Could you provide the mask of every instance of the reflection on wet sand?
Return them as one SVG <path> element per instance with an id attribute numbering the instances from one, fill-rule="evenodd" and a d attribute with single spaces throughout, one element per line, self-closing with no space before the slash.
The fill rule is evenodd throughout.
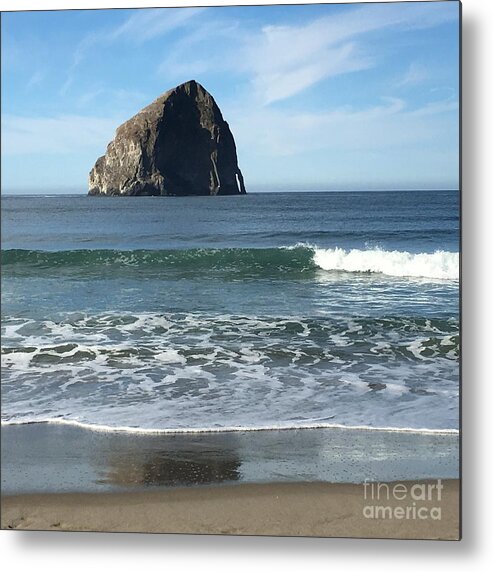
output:
<path id="1" fill-rule="evenodd" d="M 176 455 L 168 451 L 160 451 L 144 454 L 140 458 L 136 458 L 135 454 L 129 458 L 126 454 L 110 457 L 105 476 L 98 482 L 122 486 L 170 486 L 200 484 L 209 484 L 240 480 L 240 460 L 230 451 L 230 456 L 220 455 L 200 455 L 200 458 L 191 458 L 191 456 Z"/>

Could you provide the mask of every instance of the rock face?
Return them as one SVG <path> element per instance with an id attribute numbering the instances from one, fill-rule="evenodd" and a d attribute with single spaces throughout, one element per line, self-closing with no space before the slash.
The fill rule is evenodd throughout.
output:
<path id="1" fill-rule="evenodd" d="M 166 195 L 177 196 L 200 195 L 233 195 L 246 193 L 242 174 L 238 166 L 235 142 L 229 127 L 212 96 L 199 84 L 193 80 L 180 85 L 164 94 L 118 128 L 114 140 L 108 145 L 106 154 L 97 160 L 89 176 L 89 195 Z"/>

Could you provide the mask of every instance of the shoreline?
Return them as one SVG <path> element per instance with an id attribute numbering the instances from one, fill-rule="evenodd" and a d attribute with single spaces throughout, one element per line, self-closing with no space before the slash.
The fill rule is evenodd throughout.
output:
<path id="1" fill-rule="evenodd" d="M 380 498 L 372 500 L 369 492 L 366 500 L 364 485 L 341 483 L 303 482 L 255 484 L 247 483 L 184 487 L 153 491 L 96 493 L 62 493 L 7 495 L 2 497 L 1 529 L 167 533 L 339 537 L 456 540 L 460 538 L 459 510 L 460 486 L 458 479 L 442 480 L 443 490 L 439 501 L 436 497 L 425 501 L 413 501 L 411 495 L 402 501 L 387 495 L 384 488 Z M 381 483 L 382 486 L 404 485 L 409 492 L 412 486 L 427 487 L 437 482 L 419 480 Z M 428 514 L 440 507 L 440 519 L 413 517 L 413 505 Z M 386 506 L 385 518 L 371 518 L 368 506 Z M 407 509 L 409 518 L 401 518 L 402 508 Z"/>
<path id="2" fill-rule="evenodd" d="M 423 434 L 329 428 L 316 429 L 170 434 L 141 434 L 95 431 L 63 424 L 3 425 L 1 433 L 2 484 L 1 529 L 252 535 L 431 539 L 455 540 L 459 537 L 460 493 L 458 452 L 459 434 Z M 433 488 L 443 482 L 443 498 L 427 500 L 390 496 L 364 499 L 370 483 L 380 484 L 384 494 L 398 483 L 410 490 L 414 484 Z M 430 514 L 433 506 L 440 508 L 440 519 L 420 518 L 417 511 L 421 509 Z M 366 510 L 384 511 L 374 518 L 362 512 Z"/>
<path id="3" fill-rule="evenodd" d="M 60 418 L 55 418 L 36 421 L 0 421 L 0 427 L 44 426 L 48 425 L 72 427 L 99 433 L 159 436 L 215 434 L 224 433 L 251 433 L 273 431 L 297 431 L 323 429 L 333 430 L 358 431 L 428 435 L 459 435 L 461 430 L 453 428 L 422 428 L 406 427 L 359 425 L 349 425 L 319 422 L 302 425 L 289 424 L 285 425 L 257 426 L 259 427 L 243 426 L 205 427 L 167 429 L 134 427 L 130 426 L 114 426 L 92 423 Z"/>

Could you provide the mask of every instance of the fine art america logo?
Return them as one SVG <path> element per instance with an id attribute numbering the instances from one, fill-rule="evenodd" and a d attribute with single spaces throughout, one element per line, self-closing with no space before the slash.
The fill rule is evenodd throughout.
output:
<path id="1" fill-rule="evenodd" d="M 368 519 L 405 520 L 441 520 L 442 514 L 440 505 L 442 498 L 443 485 L 440 478 L 434 483 L 398 483 L 394 484 L 364 481 L 363 485 L 364 489 L 364 497 L 363 516 Z"/>

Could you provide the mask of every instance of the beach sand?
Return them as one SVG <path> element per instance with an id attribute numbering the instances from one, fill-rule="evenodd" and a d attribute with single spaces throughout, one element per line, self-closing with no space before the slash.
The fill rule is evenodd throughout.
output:
<path id="1" fill-rule="evenodd" d="M 350 537 L 453 540 L 459 538 L 459 480 L 444 480 L 440 502 L 434 494 L 432 501 L 413 501 L 408 493 L 407 500 L 387 499 L 385 486 L 381 490 L 380 500 L 371 499 L 371 491 L 367 488 L 367 499 L 364 498 L 364 486 L 353 484 L 308 483 L 230 484 L 173 488 L 150 492 L 98 493 L 54 493 L 4 496 L 2 500 L 1 529 L 174 533 L 342 537 Z M 386 518 L 366 518 L 363 513 L 371 514 L 370 506 L 389 506 Z M 408 507 L 410 518 L 395 518 L 394 508 Z M 413 502 L 416 509 L 426 507 L 427 518 L 412 518 Z M 403 482 L 409 493 L 413 484 L 428 486 L 432 481 Z M 431 507 L 440 508 L 440 520 L 431 518 Z M 391 509 L 393 517 L 388 518 Z"/>
<path id="2" fill-rule="evenodd" d="M 457 436 L 327 429 L 321 430 L 244 432 L 179 435 L 161 435 L 102 432 L 56 424 L 4 425 L 1 434 L 2 486 L 1 525 L 4 529 L 103 531 L 264 535 L 455 539 L 459 537 L 459 496 Z M 398 489 L 397 499 L 387 500 L 386 487 L 402 482 L 408 493 L 414 484 L 434 485 L 440 477 L 443 484 L 442 498 L 433 495 L 430 502 L 415 500 Z M 363 484 L 365 480 L 383 484 L 378 498 Z M 384 506 L 385 512 L 369 519 L 362 511 Z M 413 503 L 415 511 L 424 505 L 430 514 L 425 520 L 412 513 Z M 394 507 L 399 510 L 412 509 L 407 518 L 395 518 Z M 432 505 L 441 509 L 440 520 L 430 518 Z"/>

